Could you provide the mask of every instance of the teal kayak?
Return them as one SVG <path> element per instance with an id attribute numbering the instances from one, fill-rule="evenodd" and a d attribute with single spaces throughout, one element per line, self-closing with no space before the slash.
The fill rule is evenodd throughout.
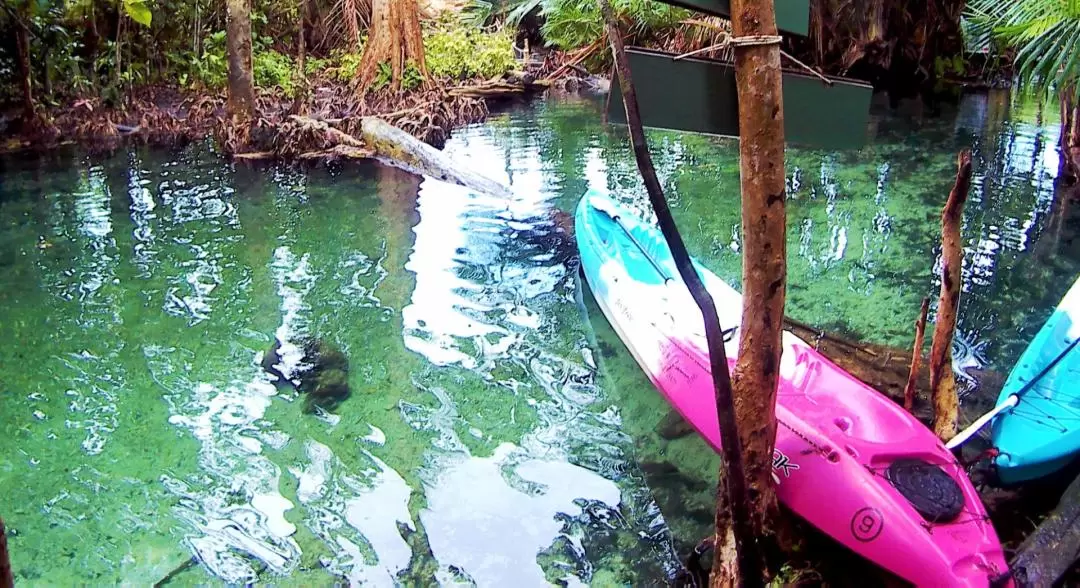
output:
<path id="1" fill-rule="evenodd" d="M 1049 475 L 1065 467 L 1080 453 L 1080 349 L 1076 349 L 1080 333 L 1080 278 L 1077 279 L 1025 350 L 1011 371 L 998 399 L 998 405 L 1009 401 L 1016 404 L 997 415 L 992 422 L 991 441 L 999 453 L 995 460 L 996 475 L 1003 484 L 1013 484 Z"/>

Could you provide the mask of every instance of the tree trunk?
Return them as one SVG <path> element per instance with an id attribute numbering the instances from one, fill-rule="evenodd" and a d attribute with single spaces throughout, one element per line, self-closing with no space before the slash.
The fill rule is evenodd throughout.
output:
<path id="1" fill-rule="evenodd" d="M 358 9 L 356 4 L 356 0 L 342 0 L 343 20 L 344 18 L 348 46 L 350 53 L 361 47 L 360 27 L 358 16 Z"/>
<path id="2" fill-rule="evenodd" d="M 955 377 L 952 367 L 951 345 L 955 329 L 961 285 L 962 247 L 960 228 L 963 207 L 969 191 L 972 169 L 970 151 L 964 150 L 958 155 L 958 169 L 955 183 L 942 213 L 942 275 L 939 301 L 930 359 L 931 388 L 934 411 L 933 431 L 945 442 L 957 434 L 958 419 L 958 399 Z"/>
<path id="3" fill-rule="evenodd" d="M 915 323 L 916 331 L 908 379 L 904 389 L 904 407 L 909 413 L 913 412 L 922 355 L 922 350 L 924 339 L 924 331 L 928 313 L 930 298 L 925 296 L 922 303 L 919 316 Z"/>
<path id="4" fill-rule="evenodd" d="M 4 523 L 2 518 L 0 518 L 0 588 L 14 588 L 13 575 L 10 562 L 10 558 L 7 546 L 6 531 Z"/>
<path id="5" fill-rule="evenodd" d="M 388 64 L 391 72 L 389 86 L 394 92 L 401 89 L 402 74 L 410 62 L 417 68 L 423 78 L 427 78 L 427 73 L 422 34 L 419 21 L 419 10 L 417 0 L 374 0 L 369 38 L 364 48 L 360 64 L 357 71 L 357 82 L 360 93 L 366 92 L 379 74 L 380 64 Z"/>
<path id="6" fill-rule="evenodd" d="M 249 0 L 226 0 L 226 26 L 228 69 L 228 109 L 231 116 L 249 119 L 254 116 L 255 102 L 252 67 L 252 50 L 250 8 Z"/>
<path id="7" fill-rule="evenodd" d="M 742 198 L 743 278 L 743 308 L 738 357 L 732 380 L 737 427 L 742 446 L 754 535 L 767 554 L 775 554 L 778 506 L 772 479 L 772 468 L 776 431 L 775 405 L 782 348 L 781 337 L 786 291 L 786 231 L 784 147 L 785 143 L 779 45 L 775 44 L 736 46 L 734 60 L 739 103 L 740 173 Z M 777 34 L 774 6 L 772 0 L 732 0 L 732 30 L 735 38 L 759 35 L 773 36 Z M 720 539 L 727 535 L 719 528 L 714 570 L 719 568 L 724 551 Z M 743 579 L 760 572 L 767 580 L 771 574 L 765 562 L 759 562 L 760 570 L 742 570 Z M 714 574 L 711 584 L 716 586 L 730 585 L 734 579 Z M 718 525 L 722 517 L 718 510 Z"/>
<path id="8" fill-rule="evenodd" d="M 16 39 L 19 69 L 21 81 L 23 108 L 23 121 L 28 122 L 34 118 L 35 112 L 32 88 L 32 72 L 30 60 L 30 50 L 29 31 L 22 17 L 15 19 L 16 29 Z"/>
<path id="9" fill-rule="evenodd" d="M 692 262 L 672 216 L 652 162 L 642 124 L 631 73 L 614 13 L 608 0 L 599 0 L 621 89 L 635 159 L 663 236 L 670 250 L 678 272 L 702 314 L 716 404 L 722 457 L 717 494 L 716 518 L 718 539 L 714 540 L 716 554 L 713 578 L 720 576 L 743 579 L 742 585 L 748 587 L 763 586 L 763 575 L 759 573 L 763 566 L 758 537 L 754 533 L 753 516 L 743 464 L 744 460 L 724 343 L 724 337 L 714 302 Z M 722 568 L 726 573 L 716 572 Z"/>
<path id="10" fill-rule="evenodd" d="M 1060 145 L 1061 153 L 1061 163 L 1058 176 L 1072 184 L 1080 177 L 1080 100 L 1077 95 L 1077 85 L 1070 84 L 1061 91 L 1059 98 L 1061 113 Z"/>

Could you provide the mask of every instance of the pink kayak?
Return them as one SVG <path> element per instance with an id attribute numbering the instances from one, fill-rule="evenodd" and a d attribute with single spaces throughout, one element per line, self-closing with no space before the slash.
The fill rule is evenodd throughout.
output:
<path id="1" fill-rule="evenodd" d="M 785 332 L 776 412 L 778 425 L 773 465 L 779 499 L 795 513 L 852 550 L 917 586 L 970 586 L 1009 585 L 1007 564 L 999 541 L 976 492 L 959 463 L 930 430 L 889 399 L 855 379 L 790 332 Z M 601 308 L 642 368 L 673 407 L 718 451 L 720 439 L 701 314 L 681 280 L 661 233 L 606 196 L 590 190 L 577 208 L 575 230 L 584 273 Z M 725 347 L 732 367 L 737 350 L 741 305 L 740 294 L 699 264 L 698 269 L 717 306 L 723 328 L 733 332 Z"/>

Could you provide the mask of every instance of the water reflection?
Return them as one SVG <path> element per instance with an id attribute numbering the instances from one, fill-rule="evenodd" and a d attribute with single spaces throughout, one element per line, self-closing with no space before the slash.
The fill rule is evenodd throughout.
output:
<path id="1" fill-rule="evenodd" d="M 607 189 L 648 218 L 650 210 L 623 134 L 600 123 L 598 103 L 547 101 L 455 133 L 447 151 L 514 188 L 514 198 L 496 199 L 380 166 L 244 168 L 196 146 L 180 154 L 133 150 L 102 161 L 62 160 L 60 169 L 12 167 L 0 189 L 0 342 L 0 432 L 17 450 L 0 453 L 0 494 L 9 499 L 17 582 L 62 584 L 157 581 L 196 555 L 178 582 L 406 584 L 580 583 L 638 585 L 671 576 L 680 550 L 709 533 L 716 456 L 693 437 L 664 439 L 666 407 L 579 287 L 569 212 L 589 185 Z M 1078 271 L 1076 212 L 1054 183 L 1056 133 L 995 97 L 967 99 L 953 118 L 916 121 L 877 116 L 878 142 L 858 152 L 789 151 L 789 311 L 795 318 L 872 341 L 907 346 L 921 297 L 934 294 L 940 209 L 954 176 L 956 150 L 976 147 L 976 180 L 964 219 L 965 281 L 955 364 L 975 381 L 1009 365 Z M 689 248 L 726 279 L 737 281 L 741 270 L 737 143 L 656 131 L 652 150 Z M 334 412 L 304 413 L 296 389 L 272 384 L 257 362 L 275 338 L 291 345 L 308 335 L 332 339 L 349 356 L 351 397 Z"/>

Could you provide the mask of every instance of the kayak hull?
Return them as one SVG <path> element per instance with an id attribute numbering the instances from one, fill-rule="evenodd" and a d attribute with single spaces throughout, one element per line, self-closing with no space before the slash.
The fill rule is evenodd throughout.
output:
<path id="1" fill-rule="evenodd" d="M 1078 278 L 1022 354 L 1010 373 L 999 397 L 999 404 L 1014 394 L 1021 394 L 1018 404 L 996 416 L 991 423 L 991 441 L 1000 453 L 995 462 L 998 477 L 1003 484 L 1013 484 L 1049 475 L 1066 467 L 1080 451 L 1080 350 L 1069 347 L 1080 335 L 1080 278 Z M 1042 373 L 1061 353 L 1066 353 L 1051 369 Z"/>
<path id="2" fill-rule="evenodd" d="M 1007 571 L 1002 549 L 976 493 L 957 462 L 932 433 L 895 404 L 841 370 L 792 333 L 785 333 L 776 411 L 778 424 L 773 464 L 779 499 L 791 510 L 850 549 L 916 585 L 984 586 Z M 601 309 L 637 361 L 666 400 L 719 452 L 719 429 L 701 315 L 683 284 L 660 233 L 600 192 L 589 191 L 578 206 L 575 225 L 583 272 Z M 932 523 L 922 517 L 888 480 L 886 471 L 896 460 L 914 458 L 937 465 L 955 481 L 963 497 L 963 511 L 949 522 Z M 698 271 L 714 299 L 724 329 L 737 326 L 741 313 L 741 295 L 699 264 Z M 727 347 L 730 367 L 734 364 L 738 341 L 737 329 Z"/>

